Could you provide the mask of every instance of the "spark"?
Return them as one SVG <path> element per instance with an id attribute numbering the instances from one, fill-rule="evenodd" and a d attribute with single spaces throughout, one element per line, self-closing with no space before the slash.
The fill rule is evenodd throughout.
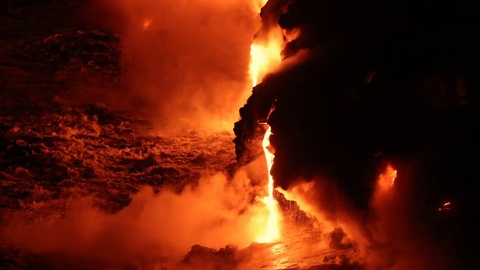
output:
<path id="1" fill-rule="evenodd" d="M 439 206 L 438 210 L 439 212 L 446 211 L 450 211 L 452 208 L 452 203 L 449 201 L 448 201 L 444 203 L 443 204 L 440 208 Z"/>

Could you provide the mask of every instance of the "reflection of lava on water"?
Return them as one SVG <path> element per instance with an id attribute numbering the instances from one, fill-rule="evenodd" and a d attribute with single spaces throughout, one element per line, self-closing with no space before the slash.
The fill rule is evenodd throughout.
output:
<path id="1" fill-rule="evenodd" d="M 295 0 L 245 1 L 156 1 L 103 0 L 99 1 L 26 1 L 0 3 L 1 37 L 0 60 L 1 82 L 0 135 L 0 269 L 423 269 L 474 269 L 477 233 L 474 182 L 478 165 L 478 102 L 477 7 L 466 3 L 447 6 L 422 6 L 417 3 Z M 271 144 L 275 152 L 272 173 L 275 189 L 272 194 L 281 210 L 280 239 L 255 243 L 266 228 L 268 214 L 261 198 L 269 198 L 262 145 L 266 124 L 272 128 Z M 261 24 L 252 42 L 257 4 L 262 1 Z M 253 91 L 244 105 L 245 91 L 253 82 Z"/>

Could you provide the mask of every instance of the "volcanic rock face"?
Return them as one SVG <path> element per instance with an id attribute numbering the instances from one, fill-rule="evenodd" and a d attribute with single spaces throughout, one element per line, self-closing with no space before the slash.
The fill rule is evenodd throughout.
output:
<path id="1" fill-rule="evenodd" d="M 278 24 L 287 32 L 297 30 L 302 34 L 285 45 L 284 60 L 294 62 L 282 71 L 269 75 L 253 90 L 252 95 L 240 112 L 242 119 L 235 124 L 237 160 L 248 163 L 257 152 L 254 141 L 261 137 L 257 122 L 265 121 L 272 106 L 276 107 L 268 119 L 273 131 L 272 144 L 276 150 L 273 172 L 277 186 L 287 188 L 298 178 L 310 178 L 317 176 L 333 179 L 351 195 L 358 206 L 365 207 L 370 195 L 370 187 L 378 172 L 374 166 L 385 158 L 394 159 L 410 158 L 420 151 L 428 156 L 433 148 L 447 156 L 452 147 L 443 143 L 457 144 L 457 149 L 471 149 L 479 144 L 469 134 L 474 134 L 478 100 L 476 73 L 479 67 L 475 52 L 478 21 L 473 16 L 475 7 L 457 5 L 453 7 L 436 5 L 436 13 L 429 17 L 429 6 L 415 5 L 415 7 L 395 2 L 387 4 L 375 0 L 360 4 L 355 1 L 319 1 L 297 0 L 284 7 L 285 12 L 279 16 Z M 466 154 L 455 153 L 465 159 L 474 158 Z"/>
<path id="2" fill-rule="evenodd" d="M 480 22 L 477 16 L 479 9 L 477 5 L 462 2 L 432 5 L 397 1 L 320 1 L 298 0 L 284 6 L 284 13 L 279 16 L 278 24 L 285 32 L 300 31 L 299 35 L 284 45 L 284 69 L 269 75 L 253 89 L 252 95 L 240 112 L 242 119 L 235 124 L 237 161 L 249 162 L 258 151 L 256 141 L 259 137 L 258 122 L 265 121 L 273 103 L 274 109 L 267 121 L 272 128 L 271 143 L 275 149 L 275 158 L 272 172 L 276 185 L 286 189 L 293 187 L 298 180 L 329 179 L 360 209 L 368 209 L 376 177 L 388 161 L 405 174 L 397 180 L 417 205 L 424 210 L 411 210 L 420 217 L 430 216 L 433 208 L 446 198 L 454 198 L 461 206 L 453 226 L 469 222 L 469 214 L 478 211 L 471 208 L 474 200 L 472 179 L 476 178 L 475 168 L 479 166 L 475 153 L 480 149 L 478 129 L 479 97 L 478 90 L 479 54 L 477 53 Z M 468 231 L 457 241 L 464 241 L 473 230 L 470 225 Z M 437 224 L 438 228 L 446 229 L 445 223 Z"/>

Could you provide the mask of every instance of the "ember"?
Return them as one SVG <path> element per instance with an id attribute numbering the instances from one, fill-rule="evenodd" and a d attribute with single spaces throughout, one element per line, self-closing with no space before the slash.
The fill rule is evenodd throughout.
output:
<path id="1" fill-rule="evenodd" d="M 446 202 L 440 207 L 438 209 L 439 212 L 444 211 L 450 211 L 452 208 L 452 204 L 449 200 L 448 202 Z"/>

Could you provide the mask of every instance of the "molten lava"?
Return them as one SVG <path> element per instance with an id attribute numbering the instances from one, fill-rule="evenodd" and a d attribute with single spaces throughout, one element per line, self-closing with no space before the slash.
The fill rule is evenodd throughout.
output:
<path id="1" fill-rule="evenodd" d="M 283 44 L 283 36 L 282 31 L 279 27 L 267 29 L 259 36 L 255 38 L 250 47 L 250 55 L 251 57 L 249 67 L 249 73 L 252 85 L 254 88 L 266 74 L 273 71 L 273 69 L 279 65 L 281 61 L 281 55 Z M 262 0 L 260 4 L 265 5 L 268 1 Z"/>
<path id="2" fill-rule="evenodd" d="M 275 40 L 267 41 L 268 44 L 264 45 L 259 44 L 255 44 L 255 42 L 251 45 L 251 49 L 250 53 L 251 57 L 251 61 L 249 69 L 250 75 L 252 82 L 252 86 L 256 86 L 259 82 L 259 78 L 263 78 L 263 76 L 280 63 L 281 44 Z"/>
<path id="3" fill-rule="evenodd" d="M 278 206 L 278 204 L 273 195 L 274 187 L 273 182 L 273 178 L 270 172 L 271 168 L 273 164 L 273 160 L 274 156 L 269 149 L 270 143 L 269 138 L 272 133 L 269 125 L 263 139 L 262 144 L 264 150 L 268 172 L 268 196 L 263 197 L 263 201 L 268 208 L 269 212 L 269 216 L 266 229 L 264 233 L 258 237 L 257 242 L 262 243 L 267 243 L 272 242 L 280 238 L 279 225 L 279 220 L 280 216 Z"/>
<path id="4" fill-rule="evenodd" d="M 261 9 L 268 1 L 269 0 L 256 0 L 254 4 L 255 4 L 256 8 L 255 12 L 256 11 L 257 11 Z"/>
<path id="5" fill-rule="evenodd" d="M 283 41 L 281 31 L 278 29 L 270 29 L 265 36 L 255 39 L 251 45 L 249 72 L 253 87 L 255 87 L 264 76 L 281 63 L 281 53 Z M 265 154 L 268 173 L 268 195 L 263 198 L 263 202 L 267 207 L 269 216 L 265 230 L 258 238 L 256 242 L 263 243 L 268 243 L 280 239 L 279 224 L 280 212 L 279 214 L 278 204 L 273 195 L 274 189 L 273 177 L 270 173 L 273 162 L 274 155 L 268 149 L 270 145 L 269 140 L 271 134 L 271 128 L 266 123 L 262 123 L 267 125 L 267 130 L 264 136 L 262 144 Z M 263 6 L 268 2 L 263 0 L 260 2 Z"/>

